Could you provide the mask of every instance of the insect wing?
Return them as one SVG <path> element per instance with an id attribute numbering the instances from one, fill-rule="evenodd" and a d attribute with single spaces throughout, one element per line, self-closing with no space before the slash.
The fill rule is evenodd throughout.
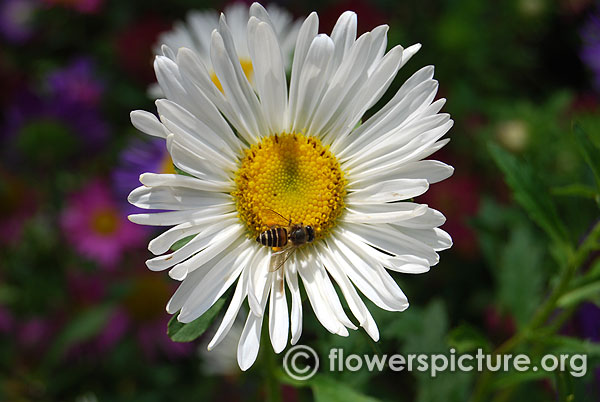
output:
<path id="1" fill-rule="evenodd" d="M 293 253 L 296 249 L 296 247 L 288 247 L 276 252 L 272 252 L 270 262 L 269 268 L 269 272 L 274 272 L 278 270 L 283 267 L 285 263 Z"/>
<path id="2" fill-rule="evenodd" d="M 266 225 L 271 227 L 276 226 L 284 226 L 284 227 L 289 225 L 289 220 L 280 214 L 273 210 L 269 209 L 263 209 L 260 214 L 263 218 Z"/>

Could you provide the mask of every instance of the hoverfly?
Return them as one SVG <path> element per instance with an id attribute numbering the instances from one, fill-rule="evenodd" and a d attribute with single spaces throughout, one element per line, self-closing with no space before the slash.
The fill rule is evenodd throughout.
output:
<path id="1" fill-rule="evenodd" d="M 269 269 L 271 273 L 281 268 L 297 248 L 305 244 L 310 243 L 315 240 L 315 233 L 313 227 L 309 225 L 297 224 L 292 224 L 291 219 L 287 219 L 280 214 L 272 210 L 263 210 L 262 215 L 268 217 L 269 229 L 262 232 L 256 237 L 256 241 L 267 247 L 276 248 L 281 250 L 272 252 Z"/>

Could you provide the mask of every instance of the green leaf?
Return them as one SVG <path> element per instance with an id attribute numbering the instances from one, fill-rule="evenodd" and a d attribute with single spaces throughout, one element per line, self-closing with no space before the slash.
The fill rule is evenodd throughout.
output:
<path id="1" fill-rule="evenodd" d="M 541 370 L 535 371 L 531 369 L 527 371 L 518 371 L 514 370 L 503 374 L 499 374 L 496 379 L 493 383 L 492 387 L 496 389 L 505 389 L 526 382 L 530 382 L 552 377 L 552 373 Z"/>
<path id="2" fill-rule="evenodd" d="M 600 150 L 591 141 L 587 134 L 579 124 L 574 124 L 573 129 L 573 133 L 578 146 L 578 149 L 582 156 L 593 172 L 599 191 L 600 189 Z"/>
<path id="3" fill-rule="evenodd" d="M 501 251 L 499 257 L 499 264 L 497 268 L 498 294 L 498 300 L 503 307 L 507 308 L 514 317 L 519 327 L 525 326 L 528 321 L 540 304 L 544 280 L 544 273 L 542 269 L 543 249 L 536 240 L 533 231 L 522 223 L 512 229 L 508 242 Z"/>
<path id="4" fill-rule="evenodd" d="M 167 333 L 172 340 L 176 342 L 189 342 L 193 341 L 203 334 L 208 328 L 225 303 L 225 298 L 221 298 L 208 310 L 203 315 L 191 322 L 186 324 L 180 322 L 176 319 L 177 314 L 173 315 L 168 324 Z"/>
<path id="5" fill-rule="evenodd" d="M 557 302 L 558 307 L 566 307 L 577 304 L 583 301 L 590 300 L 600 300 L 600 281 L 590 283 L 570 291 L 561 296 Z"/>
<path id="6" fill-rule="evenodd" d="M 545 336 L 536 337 L 535 340 L 552 348 L 552 353 L 556 354 L 559 353 L 566 353 L 570 355 L 579 354 L 583 354 L 588 356 L 588 358 L 600 358 L 600 344 L 591 341 L 565 336 L 557 335 L 549 336 L 545 335 Z"/>
<path id="7" fill-rule="evenodd" d="M 453 329 L 448 336 L 448 342 L 449 346 L 454 347 L 457 353 L 461 354 L 474 351 L 481 349 L 484 351 L 490 351 L 491 347 L 490 342 L 484 334 L 477 328 L 469 324 L 465 323 Z"/>
<path id="8" fill-rule="evenodd" d="M 559 217 L 554 204 L 549 196 L 549 192 L 543 185 L 541 180 L 535 173 L 532 167 L 519 161 L 515 156 L 505 151 L 495 144 L 489 143 L 489 152 L 497 164 L 504 174 L 507 183 L 513 191 L 515 199 L 527 212 L 530 217 L 557 243 L 563 245 L 568 243 L 567 231 Z"/>
<path id="9" fill-rule="evenodd" d="M 171 246 L 171 250 L 173 251 L 177 251 L 191 241 L 196 235 L 191 235 L 186 237 L 185 237 L 177 241 Z"/>
<path id="10" fill-rule="evenodd" d="M 57 338 L 53 345 L 50 349 L 47 356 L 47 363 L 55 363 L 70 346 L 76 343 L 88 340 L 100 332 L 105 325 L 113 309 L 113 305 L 101 305 L 83 311 L 73 318 L 64 328 Z"/>
<path id="11" fill-rule="evenodd" d="M 315 402 L 347 402 L 351 401 L 356 402 L 377 402 L 378 399 L 365 395 L 351 388 L 345 383 L 335 381 L 328 377 L 322 376 L 316 376 L 311 381 L 311 385 L 314 395 Z"/>
<path id="12" fill-rule="evenodd" d="M 589 198 L 593 199 L 598 195 L 595 189 L 589 186 L 582 184 L 576 183 L 570 185 L 559 187 L 552 188 L 552 194 L 563 196 L 575 196 L 585 198 Z"/>

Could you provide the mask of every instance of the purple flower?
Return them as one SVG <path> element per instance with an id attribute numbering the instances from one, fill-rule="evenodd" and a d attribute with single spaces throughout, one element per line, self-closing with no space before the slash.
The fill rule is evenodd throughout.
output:
<path id="1" fill-rule="evenodd" d="M 171 358 L 185 357 L 194 351 L 193 343 L 181 343 L 173 342 L 166 333 L 166 328 L 170 318 L 162 307 L 172 291 L 170 284 L 162 278 L 149 274 L 144 270 L 132 278 L 132 288 L 119 307 L 115 309 L 106 326 L 94 342 L 95 350 L 107 351 L 116 345 L 121 338 L 128 334 L 136 340 L 144 357 L 149 360 L 155 360 L 160 354 Z M 148 295 L 153 295 L 149 300 Z"/>
<path id="2" fill-rule="evenodd" d="M 5 143 L 3 147 L 7 160 L 12 164 L 15 158 L 24 157 L 29 160 L 46 165 L 52 165 L 69 160 L 76 155 L 76 151 L 81 147 L 90 152 L 98 149 L 104 142 L 108 135 L 108 127 L 96 109 L 63 102 L 60 98 L 42 98 L 29 91 L 22 91 L 7 109 L 5 113 L 5 126 L 0 135 L 0 139 Z M 89 153 L 84 154 L 88 157 Z"/>
<path id="3" fill-rule="evenodd" d="M 594 84 L 599 91 L 600 89 L 600 16 L 596 15 L 591 15 L 581 31 L 581 35 L 583 44 L 581 51 L 580 56 L 583 61 L 594 75 Z"/>
<path id="4" fill-rule="evenodd" d="M 113 174 L 113 181 L 118 198 L 123 201 L 123 207 L 126 213 L 139 213 L 143 210 L 133 206 L 126 201 L 129 194 L 132 190 L 139 186 L 139 176 L 143 173 L 149 172 L 154 173 L 175 173 L 172 160 L 166 148 L 165 140 L 159 138 L 143 139 L 135 138 L 121 154 L 119 164 Z"/>
<path id="5" fill-rule="evenodd" d="M 74 10 L 83 14 L 94 14 L 100 11 L 103 5 L 104 0 L 44 0 L 44 4 L 45 3 L 50 6 L 62 6 L 66 8 L 70 8 Z"/>
<path id="6" fill-rule="evenodd" d="M 56 331 L 55 325 L 56 323 L 52 321 L 52 318 L 44 317 L 33 317 L 26 319 L 21 319 L 21 322 L 17 325 L 16 336 L 20 347 L 27 353 L 33 356 L 38 355 L 46 349 L 49 345 L 53 336 Z"/>
<path id="7" fill-rule="evenodd" d="M 104 268 L 113 269 L 121 259 L 125 251 L 138 247 L 146 241 L 145 231 L 127 220 L 120 212 L 111 194 L 108 186 L 102 181 L 98 180 L 90 183 L 84 188 L 70 197 L 61 217 L 61 225 L 66 238 L 73 247 L 82 255 L 97 262 Z"/>
<path id="8" fill-rule="evenodd" d="M 11 334 L 12 331 L 15 325 L 15 321 L 13 316 L 11 312 L 6 308 L 0 304 L 0 334 Z"/>
<path id="9" fill-rule="evenodd" d="M 56 70 L 47 76 L 47 82 L 54 99 L 59 99 L 66 104 L 73 105 L 79 107 L 97 107 L 99 103 L 104 90 L 103 86 L 100 80 L 95 76 L 93 62 L 88 58 L 82 57 L 75 60 L 65 68 Z"/>
<path id="10" fill-rule="evenodd" d="M 35 14 L 38 9 L 38 2 L 34 0 L 3 0 L 0 4 L 0 34 L 9 42 L 17 44 L 21 44 L 27 41 L 33 34 L 33 19 Z"/>

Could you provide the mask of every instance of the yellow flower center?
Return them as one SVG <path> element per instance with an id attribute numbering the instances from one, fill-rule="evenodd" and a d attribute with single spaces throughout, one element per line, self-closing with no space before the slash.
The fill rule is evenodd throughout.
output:
<path id="1" fill-rule="evenodd" d="M 167 283 L 161 277 L 154 275 L 150 275 L 142 274 L 134 281 L 133 285 L 124 301 L 124 305 L 127 310 L 134 319 L 140 322 L 151 321 L 164 314 L 164 304 L 168 301 L 171 291 Z"/>
<path id="2" fill-rule="evenodd" d="M 97 233 L 104 236 L 112 234 L 117 229 L 118 225 L 118 218 L 116 213 L 111 209 L 106 208 L 98 210 L 92 213 L 91 225 L 93 230 Z"/>
<path id="3" fill-rule="evenodd" d="M 343 210 L 346 191 L 346 182 L 338 161 L 331 153 L 317 138 L 305 136 L 301 134 L 282 134 L 263 138 L 261 142 L 246 150 L 235 176 L 236 189 L 232 194 L 235 199 L 239 217 L 247 226 L 251 234 L 255 236 L 273 225 L 273 211 L 281 215 L 293 224 L 311 225 L 314 229 L 317 238 L 323 237 L 335 224 Z"/>
<path id="4" fill-rule="evenodd" d="M 173 164 L 172 159 L 169 153 L 165 152 L 164 156 L 160 162 L 159 167 L 159 173 L 164 174 L 175 174 L 176 172 Z"/>
<path id="5" fill-rule="evenodd" d="M 252 83 L 253 81 L 253 68 L 251 60 L 247 59 L 240 59 L 240 64 L 245 75 L 249 82 Z M 211 75 L 211 80 L 220 91 L 223 92 L 223 89 L 221 84 L 219 80 L 214 72 L 212 72 Z"/>

